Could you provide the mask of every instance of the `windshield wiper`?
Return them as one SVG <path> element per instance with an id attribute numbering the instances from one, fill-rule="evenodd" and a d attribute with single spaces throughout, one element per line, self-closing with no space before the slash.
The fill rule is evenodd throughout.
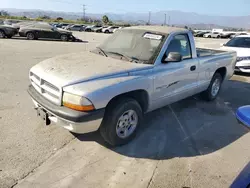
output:
<path id="1" fill-rule="evenodd" d="M 98 47 L 95 47 L 104 55 L 102 56 L 108 57 L 104 50 L 102 48 Z"/>
<path id="2" fill-rule="evenodd" d="M 140 60 L 139 59 L 134 57 L 130 57 L 126 55 L 122 54 L 118 52 L 106 52 L 109 53 L 114 54 L 122 57 L 123 58 L 127 59 L 129 62 L 134 62 L 138 63 Z"/>

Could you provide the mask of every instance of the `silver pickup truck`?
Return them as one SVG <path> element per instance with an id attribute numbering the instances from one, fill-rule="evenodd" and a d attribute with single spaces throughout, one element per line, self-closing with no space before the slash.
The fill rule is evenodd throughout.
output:
<path id="1" fill-rule="evenodd" d="M 198 93 L 200 93 L 204 99 L 210 101 L 215 99 L 219 93 L 222 84 L 225 79 L 229 79 L 233 74 L 236 61 L 236 52 L 230 52 L 215 50 L 196 48 L 193 36 L 190 31 L 178 28 L 154 26 L 139 26 L 119 30 L 111 36 L 102 44 L 92 51 L 86 51 L 81 53 L 69 54 L 56 57 L 46 60 L 32 67 L 29 74 L 31 84 L 28 89 L 28 91 L 34 103 L 38 116 L 39 114 L 48 126 L 52 121 L 72 132 L 79 133 L 86 133 L 99 130 L 105 141 L 114 146 L 125 144 L 131 140 L 135 135 L 139 127 L 143 125 L 143 115 L 149 112 L 180 100 Z"/>

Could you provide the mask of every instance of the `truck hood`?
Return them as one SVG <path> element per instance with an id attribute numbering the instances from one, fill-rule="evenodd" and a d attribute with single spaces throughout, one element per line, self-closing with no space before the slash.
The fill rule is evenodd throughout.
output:
<path id="1" fill-rule="evenodd" d="M 75 53 L 64 55 L 59 56 L 45 60 L 31 68 L 31 72 L 35 74 L 41 78 L 59 87 L 69 86 L 70 85 L 87 81 L 95 79 L 100 79 L 105 77 L 113 76 L 111 77 L 127 74 L 131 71 L 135 71 L 140 70 L 149 69 L 153 67 L 152 65 L 131 63 L 130 62 L 112 58 L 110 57 L 106 57 L 90 52 L 83 52 L 81 53 Z"/>

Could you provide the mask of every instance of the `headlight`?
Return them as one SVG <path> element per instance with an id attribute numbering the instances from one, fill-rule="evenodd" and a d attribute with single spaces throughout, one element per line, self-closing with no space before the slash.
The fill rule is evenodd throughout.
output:
<path id="1" fill-rule="evenodd" d="M 245 60 L 250 60 L 250 57 L 237 57 L 237 62 Z"/>
<path id="2" fill-rule="evenodd" d="M 93 104 L 88 99 L 81 96 L 76 95 L 65 92 L 64 91 L 63 98 L 63 106 L 67 107 L 74 110 L 81 111 L 91 111 L 95 109 Z"/>

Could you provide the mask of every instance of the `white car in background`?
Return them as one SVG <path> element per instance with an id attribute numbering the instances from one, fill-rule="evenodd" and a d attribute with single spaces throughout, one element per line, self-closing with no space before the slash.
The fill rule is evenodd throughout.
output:
<path id="1" fill-rule="evenodd" d="M 230 39 L 231 38 L 233 38 L 237 36 L 246 35 L 250 35 L 248 33 L 244 32 L 242 33 L 236 33 L 235 35 L 231 35 Z"/>
<path id="2" fill-rule="evenodd" d="M 218 32 L 214 32 L 212 33 L 208 33 L 203 35 L 203 37 L 208 38 L 220 38 L 221 36 L 222 35 Z"/>
<path id="3" fill-rule="evenodd" d="M 229 50 L 236 51 L 237 53 L 237 62 L 235 67 L 235 71 L 240 72 L 250 73 L 250 35 L 241 35 L 235 37 L 229 41 L 220 48 L 223 50 Z"/>
<path id="4" fill-rule="evenodd" d="M 124 27 L 118 27 L 118 28 L 113 30 L 113 34 L 114 33 L 118 30 L 122 29 Z"/>
<path id="5" fill-rule="evenodd" d="M 118 29 L 120 27 L 116 26 L 110 26 L 106 28 L 103 28 L 102 31 L 104 33 L 113 33 L 115 29 Z"/>

